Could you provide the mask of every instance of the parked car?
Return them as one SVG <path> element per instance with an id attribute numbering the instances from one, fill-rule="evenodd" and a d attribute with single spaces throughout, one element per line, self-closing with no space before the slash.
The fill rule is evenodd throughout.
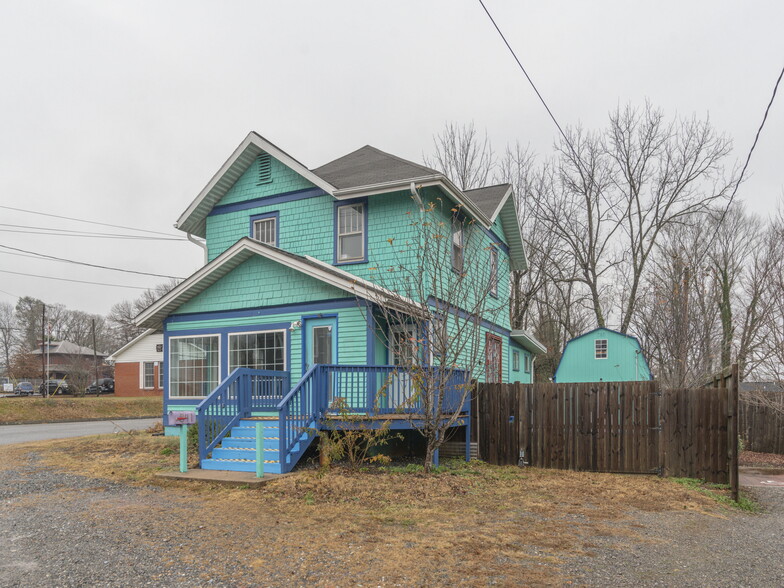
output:
<path id="1" fill-rule="evenodd" d="M 33 395 L 35 391 L 33 384 L 29 382 L 19 382 L 17 386 L 15 387 L 14 392 L 15 395 L 24 396 Z"/>
<path id="2" fill-rule="evenodd" d="M 109 394 L 114 392 L 114 380 L 111 378 L 101 378 L 89 385 L 85 390 L 86 394 Z"/>
<path id="3" fill-rule="evenodd" d="M 55 395 L 70 394 L 71 392 L 66 380 L 48 380 L 39 386 L 39 392 L 43 395 L 48 393 L 49 396 Z"/>

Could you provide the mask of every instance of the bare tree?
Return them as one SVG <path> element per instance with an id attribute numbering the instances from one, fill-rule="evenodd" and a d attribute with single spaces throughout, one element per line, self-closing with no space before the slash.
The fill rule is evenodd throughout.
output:
<path id="1" fill-rule="evenodd" d="M 9 376 L 11 376 L 11 361 L 17 346 L 17 340 L 15 315 L 13 305 L 7 302 L 0 302 L 0 352 L 2 359 L 2 365 Z"/>
<path id="2" fill-rule="evenodd" d="M 462 380 L 462 370 L 469 370 L 472 378 L 488 377 L 492 381 L 500 381 L 500 374 L 488 373 L 485 362 L 487 345 L 493 345 L 493 337 L 482 324 L 483 320 L 496 323 L 509 311 L 508 302 L 490 294 L 499 278 L 510 270 L 507 266 L 492 268 L 488 261 L 489 253 L 482 240 L 484 234 L 473 221 L 462 217 L 459 206 L 451 208 L 438 197 L 424 201 L 419 217 L 411 220 L 411 233 L 406 239 L 389 238 L 393 261 L 377 269 L 376 281 L 390 291 L 390 302 L 374 306 L 375 310 L 366 317 L 375 331 L 384 333 L 384 342 L 396 362 L 399 372 L 395 390 L 397 408 L 409 414 L 411 426 L 422 434 L 426 443 L 425 470 L 431 471 L 435 453 L 444 441 L 446 433 L 460 418 L 460 409 L 470 397 L 470 383 Z"/>
<path id="3" fill-rule="evenodd" d="M 468 125 L 459 126 L 455 123 L 447 123 L 441 133 L 434 138 L 434 154 L 430 156 L 423 156 L 426 165 L 441 172 L 458 186 L 462 190 L 466 190 L 486 186 L 496 165 L 494 153 L 486 133 L 482 136 L 478 135 L 473 122 Z"/>

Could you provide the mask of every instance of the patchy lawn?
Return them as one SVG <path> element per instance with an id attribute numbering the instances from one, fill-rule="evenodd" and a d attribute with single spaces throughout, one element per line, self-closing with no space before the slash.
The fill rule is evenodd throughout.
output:
<path id="1" fill-rule="evenodd" d="M 59 397 L 45 398 L 25 397 L 23 398 L 0 398 L 0 424 L 19 424 L 39 422 L 53 422 L 121 418 L 141 418 L 158 417 L 162 415 L 162 397 Z"/>
<path id="2" fill-rule="evenodd" d="M 630 476 L 491 466 L 478 462 L 454 462 L 430 477 L 407 468 L 371 468 L 361 472 L 338 468 L 323 473 L 313 469 L 279 479 L 252 490 L 218 487 L 203 483 L 157 482 L 165 495 L 157 495 L 167 506 L 123 507 L 107 503 L 93 524 L 110 525 L 121 514 L 124 525 L 139 526 L 157 547 L 156 537 L 169 537 L 178 520 L 189 520 L 199 528 L 176 536 L 176 543 L 159 541 L 162 554 L 210 562 L 218 574 L 224 556 L 244 564 L 243 578 L 233 577 L 239 583 L 335 585 L 423 585 L 550 584 L 563 582 L 558 565 L 572 556 L 591 554 L 597 540 L 623 545 L 644 540 L 630 513 L 685 510 L 721 516 L 722 506 L 696 489 L 652 476 Z M 150 484 L 156 471 L 178 467 L 177 440 L 140 433 L 66 440 L 11 447 L 0 460 L 5 466 L 34 452 L 45 466 L 138 486 Z"/>

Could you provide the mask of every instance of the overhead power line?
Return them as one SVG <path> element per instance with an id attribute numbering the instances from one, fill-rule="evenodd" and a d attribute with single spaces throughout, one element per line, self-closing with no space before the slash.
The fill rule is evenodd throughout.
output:
<path id="1" fill-rule="evenodd" d="M 168 233 L 157 231 L 107 223 L 65 216 L 19 208 L 7 206 L 0 206 L 0 208 L 4 209 L 50 217 L 97 225 L 136 231 L 167 236 L 171 237 L 172 235 Z"/>
<path id="2" fill-rule="evenodd" d="M 184 242 L 188 239 L 175 237 L 158 237 L 139 235 L 130 235 L 107 233 L 101 233 L 78 231 L 72 231 L 63 229 L 33 228 L 26 230 L 20 230 L 8 228 L 0 228 L 0 232 L 34 235 L 47 235 L 56 236 L 92 238 L 115 239 L 149 241 L 180 241 Z M 15 226 L 13 225 L 4 225 L 7 226 Z"/>
<path id="3" fill-rule="evenodd" d="M 21 253 L 10 253 L 15 255 L 26 254 L 25 257 L 43 258 L 43 259 L 78 265 L 127 273 L 139 275 L 176 279 L 184 279 L 180 277 L 132 270 L 83 262 L 44 254 L 0 244 L 0 248 L 6 249 Z"/>
<path id="4" fill-rule="evenodd" d="M 29 277 L 34 277 L 53 280 L 95 285 L 124 288 L 143 290 L 148 290 L 151 288 L 145 287 L 133 286 L 127 285 L 98 282 L 80 280 L 65 278 L 61 278 L 49 276 L 19 272 L 7 270 L 0 270 L 0 273 L 4 273 Z"/>

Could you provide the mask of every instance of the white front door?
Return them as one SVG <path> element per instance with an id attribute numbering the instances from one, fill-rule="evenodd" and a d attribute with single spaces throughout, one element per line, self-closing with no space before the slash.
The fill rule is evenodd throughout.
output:
<path id="1" fill-rule="evenodd" d="M 411 395 L 412 391 L 411 375 L 407 370 L 417 363 L 417 349 L 416 328 L 412 325 L 398 325 L 390 328 L 389 337 L 389 364 L 396 366 L 401 366 L 401 371 L 393 375 L 390 381 L 390 389 L 388 394 L 389 408 L 409 408 L 404 405 Z"/>

